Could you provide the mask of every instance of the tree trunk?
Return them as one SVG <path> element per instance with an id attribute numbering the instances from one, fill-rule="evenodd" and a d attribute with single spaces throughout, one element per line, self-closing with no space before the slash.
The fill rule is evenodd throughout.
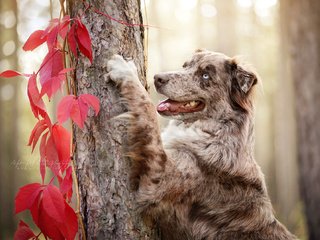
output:
<path id="1" fill-rule="evenodd" d="M 296 101 L 296 111 L 298 131 L 298 158 L 299 164 L 301 193 L 304 201 L 310 240 L 320 239 L 320 169 L 320 110 L 319 106 L 320 100 L 320 25 L 320 1 L 316 0 L 309 0 L 299 1 L 287 0 L 285 5 L 288 16 L 288 25 L 289 37 L 290 55 L 292 76 L 294 81 Z"/>
<path id="2" fill-rule="evenodd" d="M 81 210 L 85 231 L 86 239 L 156 239 L 156 231 L 144 225 L 139 215 L 135 210 L 134 194 L 130 192 L 128 178 L 130 170 L 129 160 L 122 157 L 122 143 L 125 138 L 124 134 L 126 127 L 123 121 L 112 118 L 126 111 L 119 98 L 119 93 L 115 85 L 107 80 L 106 64 L 112 55 L 117 53 L 127 58 L 132 58 L 137 66 L 139 75 L 146 86 L 145 75 L 143 40 L 144 36 L 143 27 L 131 27 L 121 24 L 95 12 L 90 8 L 82 15 L 82 19 L 89 31 L 92 40 L 93 54 L 94 59 L 91 65 L 87 59 L 80 57 L 77 62 L 76 71 L 76 86 L 78 94 L 89 93 L 99 97 L 101 104 L 101 110 L 98 116 L 90 119 L 83 130 L 75 128 L 74 132 L 75 150 L 74 156 L 80 194 Z M 121 0 L 117 1 L 97 0 L 85 1 L 96 9 L 126 23 L 135 23 L 142 24 L 139 0 Z M 86 8 L 80 1 L 69 1 L 69 7 L 72 16 L 76 16 Z M 84 238 L 81 233 L 79 238 Z"/>
<path id="3" fill-rule="evenodd" d="M 294 217 L 297 213 L 299 199 L 298 174 L 297 155 L 295 109 L 294 104 L 294 97 L 293 80 L 290 73 L 289 64 L 288 37 L 287 30 L 288 13 L 284 1 L 280 7 L 280 13 L 281 15 L 279 24 L 281 36 L 279 36 L 280 41 L 278 65 L 277 73 L 278 72 L 277 90 L 275 92 L 274 101 L 273 105 L 275 109 L 274 114 L 275 130 L 274 128 L 275 154 L 274 164 L 276 185 L 276 200 L 277 204 L 275 211 L 279 213 L 279 217 L 292 233 L 298 234 L 297 229 L 297 223 L 302 220 Z"/>

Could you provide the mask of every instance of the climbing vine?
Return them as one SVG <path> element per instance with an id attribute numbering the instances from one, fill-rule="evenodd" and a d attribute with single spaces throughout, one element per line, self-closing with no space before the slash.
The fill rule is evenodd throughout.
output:
<path id="1" fill-rule="evenodd" d="M 44 30 L 35 30 L 23 45 L 23 51 L 32 51 L 45 43 L 48 51 L 38 70 L 32 73 L 22 73 L 12 70 L 8 70 L 0 73 L 0 77 L 11 78 L 9 77 L 23 76 L 28 80 L 27 92 L 32 112 L 37 121 L 30 135 L 28 144 L 33 152 L 37 144 L 40 153 L 39 166 L 39 171 L 41 178 L 41 182 L 28 184 L 20 188 L 15 198 L 15 214 L 29 210 L 35 225 L 40 229 L 36 235 L 24 221 L 20 220 L 14 239 L 39 239 L 42 234 L 45 238 L 58 239 L 74 239 L 78 230 L 78 222 L 82 223 L 79 211 L 79 202 L 76 211 L 70 206 L 73 193 L 73 186 L 77 187 L 72 160 L 72 134 L 61 125 L 70 118 L 74 124 L 82 129 L 88 116 L 89 109 L 92 108 L 96 115 L 99 113 L 100 104 L 98 98 L 89 94 L 77 95 L 75 85 L 74 60 L 81 54 L 92 62 L 92 52 L 90 36 L 86 27 L 82 22 L 80 16 L 71 19 L 62 9 L 60 18 L 52 19 Z M 66 89 L 66 95 L 62 98 L 57 107 L 56 116 L 50 117 L 44 100 L 45 96 L 50 100 L 62 88 Z M 51 179 L 46 183 L 47 170 L 51 172 Z M 59 119 L 54 123 L 52 119 Z M 80 197 L 76 196 L 77 202 Z"/>

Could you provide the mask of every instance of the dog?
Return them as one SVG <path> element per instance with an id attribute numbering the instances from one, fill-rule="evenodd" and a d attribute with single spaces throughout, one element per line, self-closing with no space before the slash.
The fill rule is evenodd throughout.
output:
<path id="1" fill-rule="evenodd" d="M 253 93 L 258 80 L 257 74 L 236 60 L 223 54 L 204 50 L 197 50 L 190 61 L 186 61 L 181 70 L 157 74 L 154 78 L 154 85 L 159 94 L 165 95 L 168 99 L 161 102 L 155 107 L 138 77 L 136 67 L 132 61 L 127 62 L 117 54 L 108 61 L 107 68 L 110 79 L 119 85 L 121 94 L 129 109 L 128 122 L 128 134 L 129 138 L 126 151 L 132 162 L 131 182 L 136 198 L 137 205 L 145 219 L 151 219 L 160 230 L 162 240 L 185 240 L 189 239 L 202 240 L 288 240 L 297 239 L 275 218 L 263 175 L 253 156 L 254 136 L 253 112 Z M 172 119 L 161 135 L 157 120 L 157 112 L 161 115 Z"/>

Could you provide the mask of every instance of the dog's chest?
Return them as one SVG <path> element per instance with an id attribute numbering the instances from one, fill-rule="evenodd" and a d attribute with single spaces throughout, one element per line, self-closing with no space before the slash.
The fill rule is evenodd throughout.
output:
<path id="1" fill-rule="evenodd" d="M 186 127 L 184 124 L 178 124 L 174 121 L 169 123 L 167 128 L 162 132 L 161 136 L 164 148 L 166 152 L 174 162 L 177 168 L 183 171 L 189 170 L 189 168 L 195 168 L 197 161 L 202 161 L 201 159 L 197 159 L 202 154 L 198 154 L 203 151 L 204 147 L 207 143 L 208 139 L 208 134 L 204 133 L 200 128 L 190 126 Z"/>
<path id="2" fill-rule="evenodd" d="M 183 124 L 178 124 L 174 121 L 170 121 L 168 125 L 164 130 L 161 135 L 162 142 L 165 149 L 173 149 L 180 148 L 184 146 L 189 147 L 196 144 L 206 138 L 205 133 L 203 133 L 200 129 L 193 127 L 187 127 Z"/>

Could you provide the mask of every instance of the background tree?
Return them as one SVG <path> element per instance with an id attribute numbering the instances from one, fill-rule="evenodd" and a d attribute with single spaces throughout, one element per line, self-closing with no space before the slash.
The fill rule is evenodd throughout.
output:
<path id="1" fill-rule="evenodd" d="M 91 66 L 87 59 L 81 57 L 76 64 L 76 87 L 78 94 L 89 93 L 99 97 L 101 102 L 101 111 L 97 119 L 89 121 L 83 131 L 75 128 L 74 132 L 75 146 L 74 156 L 80 193 L 81 211 L 87 239 L 155 239 L 155 230 L 148 229 L 142 222 L 139 215 L 135 211 L 133 194 L 129 189 L 128 177 L 130 170 L 129 162 L 122 156 L 121 151 L 126 125 L 121 121 L 113 117 L 125 112 L 125 106 L 120 102 L 118 91 L 115 85 L 108 81 L 106 69 L 106 63 L 114 53 L 120 54 L 127 58 L 133 58 L 137 67 L 140 78 L 145 82 L 144 47 L 143 49 L 144 30 L 141 25 L 133 26 L 129 24 L 142 24 L 142 19 L 139 0 L 122 0 L 116 1 L 97 0 L 93 1 L 85 1 L 91 6 L 82 17 L 91 35 L 94 60 Z M 72 16 L 86 9 L 87 5 L 79 4 L 79 1 L 69 1 L 69 7 Z M 124 24 L 110 19 L 101 13 L 107 14 L 118 20 L 124 20 Z"/>
<path id="2" fill-rule="evenodd" d="M 320 111 L 319 107 L 320 99 L 320 23 L 320 2 L 316 0 L 295 1 L 291 0 L 281 1 L 283 7 L 286 14 L 281 16 L 285 18 L 288 35 L 289 51 L 290 55 L 291 73 L 294 82 L 296 101 L 296 114 L 298 134 L 298 157 L 300 176 L 300 184 L 301 192 L 305 205 L 305 209 L 310 240 L 320 239 L 320 190 L 320 120 Z"/>
<path id="3" fill-rule="evenodd" d="M 17 79 L 1 79 L 0 80 L 0 174 L 1 178 L 0 185 L 0 229 L 4 229 L 0 233 L 0 239 L 9 239 L 11 234 L 15 228 L 15 223 L 12 217 L 13 207 L 14 202 L 12 201 L 15 193 L 7 186 L 9 185 L 15 189 L 18 176 L 13 168 L 12 163 L 19 160 L 18 149 L 18 145 L 15 144 L 18 138 L 18 123 L 17 119 L 18 111 L 18 92 L 20 84 Z M 0 16 L 2 20 L 0 22 L 0 50 L 0 72 L 6 68 L 18 69 L 18 59 L 16 50 L 19 45 L 17 30 L 17 2 L 14 0 L 12 1 L 0 1 Z"/>
<path id="4" fill-rule="evenodd" d="M 275 160 L 274 158 L 275 181 L 277 197 L 277 211 L 278 209 L 282 212 L 280 216 L 290 229 L 296 229 L 301 217 L 297 218 L 293 217 L 299 215 L 295 209 L 301 209 L 301 205 L 299 197 L 298 179 L 297 176 L 298 174 L 296 128 L 296 124 L 294 100 L 295 99 L 293 81 L 290 72 L 289 63 L 288 29 L 285 23 L 289 20 L 287 16 L 289 13 L 285 7 L 285 2 L 281 2 L 279 11 L 280 15 L 279 33 L 282 33 L 279 37 L 280 41 L 279 48 L 279 58 L 277 62 L 278 73 L 276 86 L 277 90 L 274 94 L 273 100 L 274 104 L 274 141 Z M 289 102 L 293 104 L 288 104 Z"/>

